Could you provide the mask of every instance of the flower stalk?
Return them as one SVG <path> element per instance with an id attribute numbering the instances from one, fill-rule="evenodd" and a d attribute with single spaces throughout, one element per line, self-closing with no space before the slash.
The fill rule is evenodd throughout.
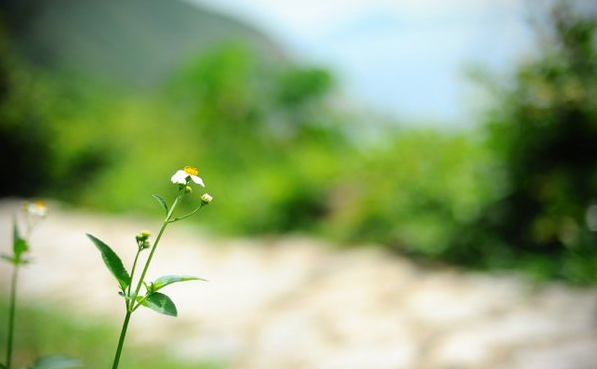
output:
<path id="1" fill-rule="evenodd" d="M 149 232 L 145 231 L 136 236 L 138 249 L 132 267 L 130 277 L 117 255 L 113 252 L 111 248 L 102 241 L 88 234 L 89 238 L 99 249 L 108 268 L 119 282 L 121 290 L 120 294 L 124 297 L 126 310 L 113 362 L 112 369 L 118 368 L 132 314 L 141 306 L 147 307 L 157 312 L 167 315 L 176 316 L 177 312 L 175 305 L 169 297 L 158 291 L 169 284 L 192 280 L 201 280 L 201 278 L 189 276 L 167 275 L 149 283 L 145 281 L 146 276 L 158 246 L 169 224 L 187 218 L 209 203 L 213 199 L 209 195 L 209 201 L 205 201 L 205 193 L 201 198 L 201 203 L 194 211 L 181 217 L 174 217 L 175 210 L 185 196 L 192 193 L 191 182 L 204 187 L 203 181 L 198 175 L 198 170 L 193 167 L 186 167 L 174 174 L 171 179 L 172 183 L 178 186 L 178 193 L 170 207 L 159 195 L 153 195 L 160 204 L 166 211 L 166 215 L 162 223 L 155 240 L 150 247 Z M 140 254 L 146 248 L 151 248 L 138 278 L 134 280 Z M 145 293 L 140 295 L 141 289 L 145 285 Z"/>
<path id="2" fill-rule="evenodd" d="M 38 200 L 32 203 L 28 202 L 23 203 L 23 209 L 25 212 L 25 231 L 24 236 L 20 233 L 16 218 L 13 219 L 13 249 L 12 255 L 2 254 L 0 258 L 12 264 L 12 273 L 10 283 L 8 322 L 7 340 L 5 364 L 0 364 L 0 368 L 5 369 L 11 369 L 13 366 L 13 352 L 15 329 L 15 325 L 17 306 L 17 293 L 19 272 L 21 266 L 29 263 L 25 256 L 29 250 L 29 240 L 32 233 L 42 219 L 47 215 L 48 211 L 47 207 L 43 201 Z M 28 368 L 43 368 L 64 369 L 82 365 L 79 361 L 66 356 L 58 355 L 50 355 L 37 358 L 32 366 L 28 366 Z"/>
<path id="3" fill-rule="evenodd" d="M 19 269 L 17 264 L 13 265 L 13 270 L 11 280 L 11 282 L 9 308 L 8 337 L 7 335 L 6 365 L 7 369 L 11 369 L 12 359 L 13 344 L 14 332 L 14 328 L 16 305 L 16 294 L 18 277 L 18 273 Z"/>

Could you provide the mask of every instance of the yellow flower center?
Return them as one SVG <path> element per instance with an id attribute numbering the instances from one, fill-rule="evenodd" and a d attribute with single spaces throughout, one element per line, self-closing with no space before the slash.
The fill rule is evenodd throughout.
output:
<path id="1" fill-rule="evenodd" d="M 199 173 L 198 169 L 196 167 L 186 166 L 183 169 L 183 171 L 190 175 L 197 176 Z"/>
<path id="2" fill-rule="evenodd" d="M 38 200 L 34 202 L 34 205 L 40 208 L 45 208 L 47 207 L 46 203 L 42 200 Z"/>

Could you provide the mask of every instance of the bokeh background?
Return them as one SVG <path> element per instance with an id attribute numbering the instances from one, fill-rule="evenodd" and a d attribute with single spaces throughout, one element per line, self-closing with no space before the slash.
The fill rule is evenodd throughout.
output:
<path id="1" fill-rule="evenodd" d="M 161 209 L 151 200 L 152 193 L 172 194 L 171 174 L 183 165 L 197 165 L 215 202 L 206 215 L 192 218 L 193 226 L 223 238 L 304 235 L 332 243 L 338 253 L 368 245 L 395 258 L 430 267 L 513 275 L 531 283 L 583 286 L 590 292 L 597 279 L 597 7 L 590 1 L 563 2 L 541 1 L 332 1 L 328 2 L 115 0 L 4 0 L 0 7 L 0 197 L 48 198 L 75 209 L 159 220 Z M 33 307 L 33 314 L 54 314 Z M 43 342 L 31 331 L 28 339 Z M 49 320 L 62 322 L 60 315 Z"/>

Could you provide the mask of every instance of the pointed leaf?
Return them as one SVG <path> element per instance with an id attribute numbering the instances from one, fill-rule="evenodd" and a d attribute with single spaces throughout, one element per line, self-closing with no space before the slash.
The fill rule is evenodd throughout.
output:
<path id="1" fill-rule="evenodd" d="M 13 249 L 14 255 L 16 260 L 19 260 L 21 255 L 28 250 L 28 246 L 26 241 L 22 238 L 21 238 L 16 221 L 13 217 Z"/>
<path id="2" fill-rule="evenodd" d="M 186 281 L 197 280 L 206 281 L 206 280 L 198 277 L 190 276 L 167 275 L 159 278 L 152 283 L 152 287 L 153 291 L 157 291 L 166 286 L 174 283 Z"/>
<path id="3" fill-rule="evenodd" d="M 168 211 L 168 207 L 166 202 L 161 196 L 157 194 L 153 194 L 152 196 L 157 200 L 164 209 L 167 213 Z"/>
<path id="4" fill-rule="evenodd" d="M 103 259 L 105 263 L 108 268 L 116 278 L 123 292 L 128 286 L 130 284 L 131 278 L 124 266 L 121 260 L 113 250 L 106 244 L 92 235 L 87 234 L 87 236 L 95 245 L 100 251 Z"/>
<path id="5" fill-rule="evenodd" d="M 142 305 L 162 314 L 177 317 L 177 310 L 175 305 L 171 299 L 167 296 L 159 292 L 155 292 L 146 297 L 142 304 Z"/>
<path id="6" fill-rule="evenodd" d="M 17 262 L 15 258 L 9 255 L 3 254 L 2 255 L 1 253 L 0 258 L 9 262 L 12 264 L 17 264 Z M 0 368 L 1 369 L 1 366 Z"/>
<path id="7" fill-rule="evenodd" d="M 82 366 L 82 364 L 79 360 L 72 358 L 60 355 L 51 355 L 38 358 L 30 368 L 31 369 L 59 369 L 77 367 Z"/>

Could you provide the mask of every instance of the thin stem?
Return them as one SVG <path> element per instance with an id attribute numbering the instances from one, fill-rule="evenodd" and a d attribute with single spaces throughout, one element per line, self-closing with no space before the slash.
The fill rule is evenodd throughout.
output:
<path id="1" fill-rule="evenodd" d="M 131 272 L 130 278 L 130 282 L 128 288 L 128 293 L 127 291 L 128 298 L 132 301 L 129 301 L 125 299 L 126 303 L 127 311 L 130 311 L 134 304 L 134 300 L 136 297 L 131 296 L 131 292 L 133 281 L 135 271 L 138 259 L 142 249 L 139 247 L 134 260 Z"/>
<path id="2" fill-rule="evenodd" d="M 139 293 L 141 286 L 142 285 L 152 259 L 160 240 L 167 226 L 175 208 L 184 193 L 180 192 L 171 207 L 159 231 L 146 262 L 136 287 L 134 295 L 137 296 Z"/>
<path id="3" fill-rule="evenodd" d="M 174 219 L 167 221 L 170 223 L 185 219 L 193 215 L 205 205 L 203 204 L 201 204 L 201 205 L 191 212 L 183 216 L 174 218 Z"/>
<path id="4" fill-rule="evenodd" d="M 117 349 L 116 351 L 112 369 L 117 369 L 119 364 L 120 359 L 128 326 L 132 312 L 127 310 L 121 331 Z"/>
<path id="5" fill-rule="evenodd" d="M 137 306 L 136 304 L 132 309 L 132 313 L 133 312 L 136 310 L 144 303 L 148 296 L 147 295 L 142 298 L 142 299 L 137 302 Z"/>
<path id="6" fill-rule="evenodd" d="M 9 315 L 9 322 L 7 344 L 6 363 L 6 367 L 9 369 L 11 368 L 12 354 L 13 343 L 14 333 L 14 326 L 16 302 L 16 292 L 19 266 L 15 264 L 13 267 L 13 271 L 12 275 L 10 296 Z"/>
<path id="7" fill-rule="evenodd" d="M 28 240 L 32 232 L 31 215 L 28 211 L 27 213 L 26 228 L 25 235 L 24 239 Z"/>

